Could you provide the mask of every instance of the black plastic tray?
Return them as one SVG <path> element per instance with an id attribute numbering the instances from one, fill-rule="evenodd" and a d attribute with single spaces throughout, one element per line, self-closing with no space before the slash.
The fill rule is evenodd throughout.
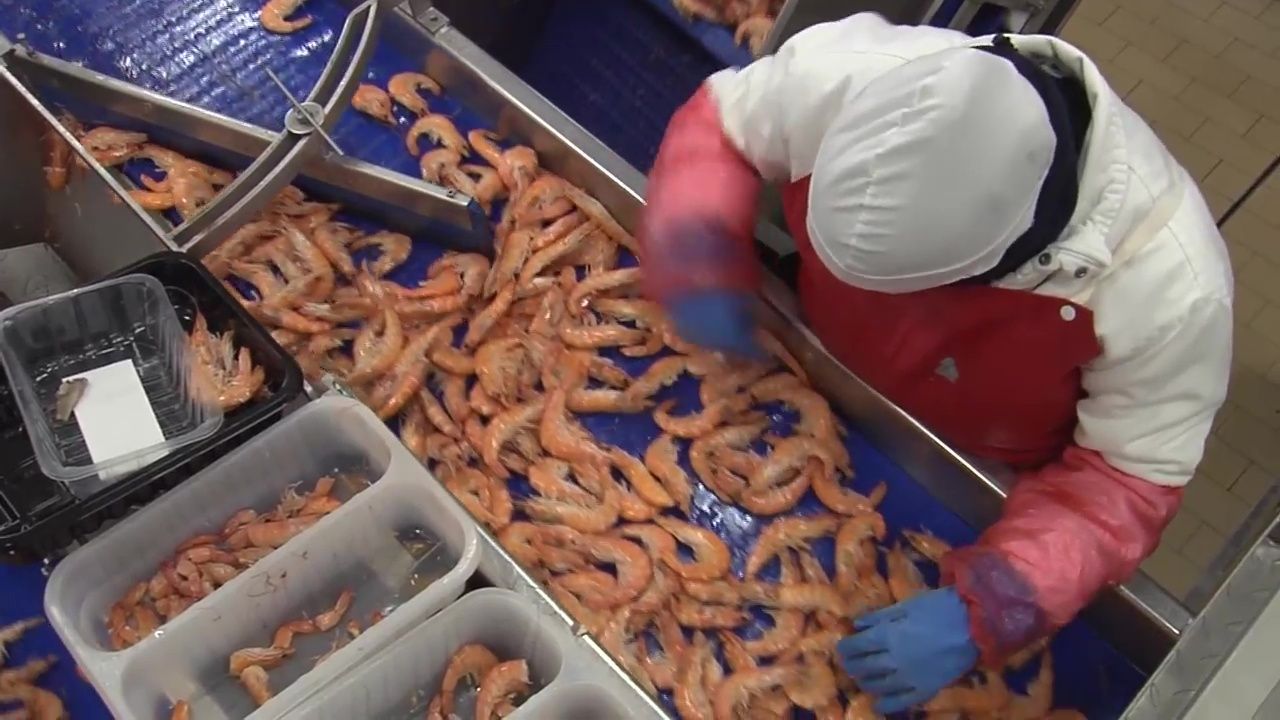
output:
<path id="1" fill-rule="evenodd" d="M 296 363 L 198 261 L 182 253 L 167 252 L 153 255 L 118 271 L 113 276 L 139 273 L 155 277 L 165 285 L 184 328 L 189 331 L 197 311 L 204 315 L 212 331 L 233 330 L 237 345 L 250 348 L 255 362 L 265 370 L 267 394 L 225 415 L 222 427 L 211 437 L 178 450 L 139 471 L 81 499 L 71 494 L 63 484 L 44 475 L 40 470 L 5 375 L 0 371 L 0 549 L 29 559 L 56 558 L 73 542 L 83 540 L 109 521 L 118 520 L 177 485 L 279 419 L 288 404 L 303 392 L 302 372 Z"/>

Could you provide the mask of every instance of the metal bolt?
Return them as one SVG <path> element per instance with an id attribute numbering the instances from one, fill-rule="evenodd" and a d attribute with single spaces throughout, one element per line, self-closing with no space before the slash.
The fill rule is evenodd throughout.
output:
<path id="1" fill-rule="evenodd" d="M 1074 275 L 1075 278 L 1080 279 L 1086 277 L 1088 273 L 1088 269 L 1083 267 L 1076 269 Z"/>
<path id="2" fill-rule="evenodd" d="M 1045 252 L 1038 256 L 1038 263 L 1042 266 L 1047 266 L 1052 262 L 1052 256 L 1049 252 Z"/>

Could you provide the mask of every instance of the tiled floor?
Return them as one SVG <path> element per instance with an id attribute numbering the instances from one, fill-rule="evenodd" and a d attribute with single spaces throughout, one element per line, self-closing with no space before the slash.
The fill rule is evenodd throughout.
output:
<path id="1" fill-rule="evenodd" d="M 1280 0 L 1082 0 L 1061 35 L 1089 53 L 1100 65 L 1113 86 L 1151 125 L 1197 181 L 1219 219 L 1257 180 L 1280 152 Z M 1228 402 L 1219 414 L 1200 469 L 1188 488 L 1182 509 L 1167 532 L 1159 549 L 1143 566 L 1157 581 L 1183 598 L 1235 529 L 1280 474 L 1280 173 L 1275 174 L 1253 193 L 1223 227 L 1236 275 L 1234 364 Z"/>

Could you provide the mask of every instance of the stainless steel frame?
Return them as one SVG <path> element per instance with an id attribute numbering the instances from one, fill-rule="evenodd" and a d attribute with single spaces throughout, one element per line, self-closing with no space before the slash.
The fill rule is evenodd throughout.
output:
<path id="1" fill-rule="evenodd" d="M 1122 716 L 1122 720 L 1169 720 L 1188 716 L 1214 681 L 1223 673 L 1231 656 L 1249 634 L 1256 631 L 1259 618 L 1275 602 L 1280 591 L 1280 522 L 1273 522 L 1255 539 L 1248 552 L 1195 620 L 1184 632 L 1181 640 L 1156 671 Z M 1277 637 L 1256 638 L 1271 648 L 1263 653 L 1270 656 L 1270 669 L 1276 671 L 1274 648 Z M 1223 716 L 1216 707 L 1200 712 L 1199 717 Z"/>

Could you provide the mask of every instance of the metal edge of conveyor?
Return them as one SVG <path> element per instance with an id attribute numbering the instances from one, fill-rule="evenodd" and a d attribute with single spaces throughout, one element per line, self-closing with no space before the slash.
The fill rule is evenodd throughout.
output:
<path id="1" fill-rule="evenodd" d="M 591 191 L 626 227 L 636 228 L 643 203 L 644 179 L 642 174 L 454 28 L 425 0 L 409 0 L 398 7 L 399 17 L 387 21 L 406 24 L 437 50 L 429 55 L 426 68 L 464 104 L 498 120 L 500 132 L 532 144 L 547 167 Z M 998 518 L 1005 491 L 999 482 L 957 453 L 911 417 L 839 364 L 802 325 L 793 293 L 780 281 L 768 276 L 762 294 L 770 316 L 768 322 L 798 356 L 815 383 L 877 445 L 967 522 L 982 529 Z M 1103 591 L 1086 612 L 1087 620 L 1140 669 L 1151 672 L 1172 648 L 1181 629 L 1190 621 L 1190 615 L 1173 597 L 1140 572 L 1123 585 Z"/>
<path id="2" fill-rule="evenodd" d="M 1122 720 L 1170 720 L 1187 716 L 1195 707 L 1212 683 L 1226 671 L 1233 654 L 1258 623 L 1260 617 L 1275 603 L 1280 592 L 1280 521 L 1274 520 L 1258 535 L 1253 545 L 1192 623 L 1185 629 L 1179 642 L 1162 663 L 1122 716 Z M 1213 717 L 1220 714 L 1211 709 L 1201 717 Z M 1277 673 L 1277 666 L 1271 661 L 1269 671 Z M 1274 641 L 1263 638 L 1263 642 L 1274 648 Z M 1275 659 L 1272 649 L 1263 652 Z"/>

